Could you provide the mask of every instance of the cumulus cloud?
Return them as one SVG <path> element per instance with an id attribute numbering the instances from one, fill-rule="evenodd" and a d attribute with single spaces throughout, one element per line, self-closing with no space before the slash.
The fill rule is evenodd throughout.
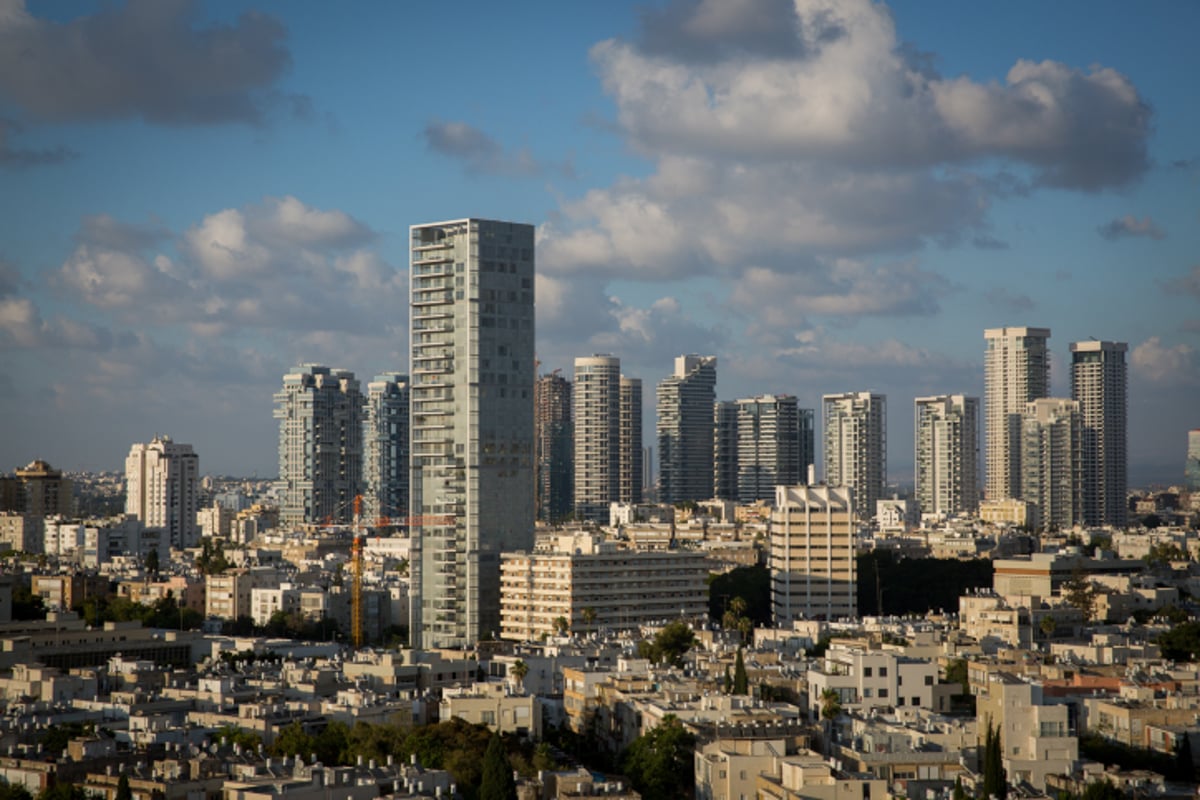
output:
<path id="1" fill-rule="evenodd" d="M 0 118 L 0 167 L 19 168 L 62 163 L 78 156 L 68 148 L 60 146 L 51 148 L 31 149 L 14 146 L 11 142 L 11 135 L 19 132 L 23 128 L 16 121 Z"/>
<path id="2" fill-rule="evenodd" d="M 238 122 L 259 123 L 275 108 L 285 107 L 294 112 L 307 108 L 307 98 L 284 95 L 274 87 L 291 63 L 284 26 L 274 18 L 254 11 L 242 14 L 235 22 L 197 25 L 198 6 L 189 0 L 132 0 L 120 5 L 103 5 L 96 13 L 58 22 L 36 17 L 28 11 L 23 0 L 0 0 L 0 96 L 41 120 L 61 122 L 118 118 L 140 118 L 152 123 L 178 125 Z"/>
<path id="3" fill-rule="evenodd" d="M 984 298 L 988 305 L 1010 311 L 1019 312 L 1030 311 L 1034 309 L 1037 304 L 1027 294 L 1012 291 L 1003 287 L 994 287 L 984 292 Z"/>
<path id="4" fill-rule="evenodd" d="M 469 173 L 513 177 L 536 177 L 551 171 L 559 173 L 567 177 L 573 177 L 573 167 L 567 162 L 560 164 L 550 164 L 540 161 L 526 148 L 509 151 L 484 131 L 465 122 L 433 120 L 426 125 L 422 133 L 428 148 L 434 152 L 461 162 Z"/>
<path id="5" fill-rule="evenodd" d="M 1150 217 L 1144 217 L 1140 220 L 1131 215 L 1125 215 L 1099 226 L 1098 231 L 1101 236 L 1110 241 L 1131 237 L 1144 237 L 1159 240 L 1165 238 L 1166 234 Z"/>
<path id="6" fill-rule="evenodd" d="M 1200 264 L 1192 268 L 1187 274 L 1166 282 L 1163 286 L 1164 290 L 1169 294 L 1175 295 L 1182 293 L 1190 294 L 1200 300 Z"/>
<path id="7" fill-rule="evenodd" d="M 113 335 L 105 328 L 62 317 L 47 320 L 43 318 L 35 303 L 28 298 L 15 296 L 0 297 L 0 350 L 47 348 L 72 348 L 97 351 L 106 349 L 113 344 Z"/>
<path id="8" fill-rule="evenodd" d="M 1131 365 L 1139 377 L 1154 383 L 1174 384 L 1195 382 L 1200 375 L 1200 365 L 1197 361 L 1197 354 L 1194 348 L 1182 343 L 1172 346 L 1164 345 L 1159 336 L 1155 336 L 1136 346 L 1131 353 Z"/>

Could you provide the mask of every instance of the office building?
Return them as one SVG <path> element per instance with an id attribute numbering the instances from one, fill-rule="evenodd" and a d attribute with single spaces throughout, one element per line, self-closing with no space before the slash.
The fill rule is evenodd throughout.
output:
<path id="1" fill-rule="evenodd" d="M 535 385 L 535 457 L 537 501 L 536 506 L 536 519 L 557 524 L 573 512 L 573 455 L 572 384 L 556 371 L 552 373 L 540 376 Z"/>
<path id="2" fill-rule="evenodd" d="M 815 409 L 799 408 L 798 413 L 799 458 L 801 470 L 800 482 L 806 483 L 815 482 Z"/>
<path id="3" fill-rule="evenodd" d="M 1095 526 L 1101 525 L 1124 526 L 1127 520 L 1127 390 L 1126 343 L 1089 340 L 1071 343 L 1071 398 L 1079 403 L 1081 419 L 1081 436 L 1082 524 Z"/>
<path id="4" fill-rule="evenodd" d="M 410 272 L 411 384 L 410 515 L 414 516 L 411 569 L 411 641 L 422 648 L 466 646 L 499 633 L 499 554 L 532 546 L 535 518 L 534 441 L 535 326 L 534 321 L 534 228 L 528 225 L 474 218 L 412 226 Z"/>
<path id="5" fill-rule="evenodd" d="M 166 535 L 172 548 L 192 547 L 199 543 L 199 529 L 197 524 L 199 471 L 198 458 L 191 445 L 173 442 L 169 437 L 156 436 L 150 444 L 134 444 L 126 460 L 126 513 L 135 516 L 145 527 L 161 529 Z"/>
<path id="6" fill-rule="evenodd" d="M 354 511 L 354 499 L 362 490 L 363 395 L 353 372 L 312 364 L 301 364 L 283 376 L 283 388 L 274 395 L 274 418 L 279 421 L 279 478 L 274 487 L 280 506 L 280 523 L 286 526 L 350 522 Z"/>
<path id="7" fill-rule="evenodd" d="M 642 406 L 642 380 L 621 375 L 619 381 L 619 427 L 618 502 L 636 504 L 642 502 L 643 494 L 644 452 L 642 444 L 643 417 Z"/>
<path id="8" fill-rule="evenodd" d="M 363 479 L 364 485 L 362 511 L 364 519 L 368 524 L 403 519 L 408 516 L 409 474 L 409 441 L 410 389 L 407 375 L 395 373 L 377 375 L 367 386 L 362 446 L 363 450 Z"/>
<path id="9" fill-rule="evenodd" d="M 884 395 L 866 392 L 827 395 L 823 397 L 824 419 L 824 452 L 826 483 L 830 486 L 849 487 L 853 492 L 854 506 L 861 519 L 869 520 L 875 512 L 877 500 L 882 496 L 886 478 L 886 399 Z"/>
<path id="10" fill-rule="evenodd" d="M 1049 356 L 1047 343 L 1051 330 L 1043 328 L 1008 327 L 985 330 L 985 432 L 986 496 L 988 500 L 1020 498 L 1022 481 L 1021 456 L 1021 420 L 1028 402 L 1049 396 Z"/>
<path id="11" fill-rule="evenodd" d="M 598 354 L 593 356 L 576 358 L 574 366 L 574 505 L 576 520 L 607 521 L 610 503 L 618 500 L 620 495 L 620 394 L 621 378 L 619 357 Z"/>
<path id="12" fill-rule="evenodd" d="M 958 394 L 915 398 L 915 435 L 916 497 L 921 514 L 943 517 L 975 513 L 979 506 L 979 399 Z"/>
<path id="13" fill-rule="evenodd" d="M 674 372 L 657 385 L 657 433 L 659 456 L 659 501 L 670 504 L 711 499 L 713 495 L 713 407 L 715 400 L 716 356 L 683 355 L 675 359 Z"/>
<path id="14" fill-rule="evenodd" d="M 714 498 L 737 501 L 738 497 L 738 406 L 736 401 L 716 401 L 713 408 L 714 446 L 713 462 L 714 470 Z"/>
<path id="15" fill-rule="evenodd" d="M 772 613 L 775 627 L 789 627 L 793 621 L 804 619 L 834 620 L 855 617 L 857 613 L 854 510 L 851 491 L 846 487 L 820 486 L 777 486 L 770 520 L 769 544 Z"/>
<path id="16" fill-rule="evenodd" d="M 528 642 L 559 633 L 564 623 L 568 632 L 585 635 L 602 631 L 633 630 L 668 618 L 695 620 L 707 618 L 709 564 L 702 550 L 629 550 L 589 533 L 559 534 L 546 548 L 531 552 L 504 553 L 502 564 L 501 638 Z"/>
<path id="17" fill-rule="evenodd" d="M 1200 429 L 1193 429 L 1188 432 L 1188 443 L 1185 467 L 1185 484 L 1190 492 L 1200 492 Z"/>
<path id="18" fill-rule="evenodd" d="M 781 485 L 790 486 L 807 482 L 807 465 L 801 465 L 799 411 L 796 397 L 788 395 L 764 395 L 737 400 L 737 501 L 743 504 L 772 500 L 775 496 L 775 487 Z"/>
<path id="19" fill-rule="evenodd" d="M 1035 531 L 1068 530 L 1082 521 L 1082 485 L 1080 472 L 1081 424 L 1080 404 L 1076 401 L 1062 398 L 1043 398 L 1028 403 L 1022 419 L 1021 458 L 1022 469 L 1021 498 L 1030 504 L 1034 518 L 1031 524 Z"/>

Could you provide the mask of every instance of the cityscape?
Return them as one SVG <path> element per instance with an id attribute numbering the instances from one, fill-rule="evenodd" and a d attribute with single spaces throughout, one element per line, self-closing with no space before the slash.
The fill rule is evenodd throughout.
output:
<path id="1" fill-rule="evenodd" d="M 0 398 L 6 421 L 0 457 L 0 800 L 311 800 L 395 798 L 890 800 L 1196 798 L 1200 783 L 1200 334 L 1197 198 L 1199 112 L 1175 73 L 1200 61 L 1187 39 L 1199 10 L 1061 4 L 1031 29 L 1029 7 L 978 8 L 864 0 L 623 0 L 610 6 L 465 4 L 455 21 L 423 8 L 371 3 L 337 18 L 322 6 L 127 2 L 75 8 L 15 0 L 0 10 L 0 190 L 12 229 L 0 236 Z M 1094 22 L 1062 37 L 1070 13 Z"/>

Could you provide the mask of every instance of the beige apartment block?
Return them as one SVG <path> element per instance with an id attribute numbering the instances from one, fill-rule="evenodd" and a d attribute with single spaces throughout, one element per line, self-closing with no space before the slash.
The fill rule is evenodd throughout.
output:
<path id="1" fill-rule="evenodd" d="M 524 641 L 557 634 L 563 619 L 571 633 L 590 633 L 605 630 L 625 630 L 666 619 L 694 619 L 707 615 L 707 587 L 708 563 L 704 552 L 687 550 L 628 551 L 588 533 L 558 535 L 546 551 L 504 553 L 501 562 L 501 638 Z"/>
<path id="2" fill-rule="evenodd" d="M 770 523 L 770 556 L 772 611 L 776 626 L 786 626 L 799 619 L 833 619 L 851 618 L 857 616 L 854 506 L 849 488 L 825 486 L 778 486 L 776 490 L 776 500 Z"/>

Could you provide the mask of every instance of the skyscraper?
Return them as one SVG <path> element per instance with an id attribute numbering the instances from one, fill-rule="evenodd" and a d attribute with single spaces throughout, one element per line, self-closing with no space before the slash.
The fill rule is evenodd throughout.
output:
<path id="1" fill-rule="evenodd" d="M 466 646 L 499 631 L 499 553 L 532 547 L 535 515 L 534 454 L 534 228 L 528 225 L 475 218 L 412 226 L 410 259 L 411 393 L 410 503 L 413 525 L 411 640 L 421 648 Z"/>
<path id="2" fill-rule="evenodd" d="M 915 436 L 916 496 L 921 513 L 948 516 L 978 511 L 979 485 L 978 479 L 979 399 L 958 394 L 915 398 Z"/>
<path id="3" fill-rule="evenodd" d="M 572 409 L 572 384 L 556 372 L 540 376 L 535 385 L 535 452 L 537 503 L 537 520 L 556 523 L 567 517 L 573 511 L 573 469 L 572 456 L 573 434 Z"/>
<path id="4" fill-rule="evenodd" d="M 194 547 L 199 541 L 199 529 L 197 525 L 198 497 L 198 458 L 190 444 L 177 443 L 164 436 L 156 436 L 150 444 L 134 444 L 126 460 L 126 513 L 135 516 L 148 528 L 161 529 L 173 548 Z"/>
<path id="5" fill-rule="evenodd" d="M 715 400 L 716 356 L 683 355 L 675 358 L 674 373 L 659 383 L 657 393 L 657 432 L 659 455 L 659 502 L 672 503 L 710 499 L 713 495 L 713 405 Z"/>
<path id="6" fill-rule="evenodd" d="M 801 447 L 799 421 L 800 415 L 796 397 L 788 395 L 764 395 L 737 400 L 737 498 L 739 503 L 751 503 L 762 500 L 773 501 L 776 494 L 776 487 L 782 485 L 791 486 L 807 482 L 807 465 L 801 465 Z"/>
<path id="7" fill-rule="evenodd" d="M 714 405 L 713 413 L 714 435 L 714 497 L 723 500 L 738 500 L 738 404 L 734 401 L 716 401 Z"/>
<path id="8" fill-rule="evenodd" d="M 1081 522 L 1082 490 L 1080 470 L 1081 419 L 1079 402 L 1061 398 L 1041 398 L 1028 403 L 1022 418 L 1021 459 L 1022 472 L 1021 498 L 1035 507 L 1035 518 L 1033 526 L 1036 530 L 1061 530 L 1068 529 Z"/>
<path id="9" fill-rule="evenodd" d="M 1070 349 L 1072 356 L 1071 386 L 1072 398 L 1079 403 L 1081 418 L 1081 438 L 1082 522 L 1087 525 L 1125 526 L 1127 519 L 1127 371 L 1125 357 L 1128 347 L 1126 343 L 1088 340 L 1072 343 Z"/>
<path id="10" fill-rule="evenodd" d="M 824 452 L 826 483 L 830 486 L 847 487 L 853 491 L 853 505 L 860 519 L 869 520 L 875 515 L 876 503 L 882 495 L 886 478 L 886 397 L 881 394 L 859 392 L 827 395 L 823 396 L 824 422 Z"/>
<path id="11" fill-rule="evenodd" d="M 619 358 L 608 355 L 575 358 L 574 405 L 574 495 L 575 517 L 580 520 L 607 521 L 610 503 L 620 499 L 621 429 L 621 379 Z"/>
<path id="12" fill-rule="evenodd" d="M 349 522 L 353 514 L 354 499 L 362 490 L 362 437 L 363 399 L 358 381 L 350 370 L 334 370 L 318 364 L 302 364 L 283 376 L 283 388 L 274 395 L 274 418 L 279 420 L 279 478 L 274 487 L 280 503 L 280 521 L 282 525 L 329 522 Z"/>
<path id="13" fill-rule="evenodd" d="M 1193 429 L 1188 432 L 1188 446 L 1185 467 L 1185 482 L 1190 492 L 1200 492 L 1200 429 Z"/>
<path id="14" fill-rule="evenodd" d="M 407 375 L 392 373 L 377 375 L 367 386 L 363 442 L 364 516 L 369 521 L 379 518 L 403 518 L 408 516 L 409 498 L 409 423 L 410 389 Z"/>
<path id="15" fill-rule="evenodd" d="M 1051 330 L 1043 328 L 1007 327 L 985 330 L 985 399 L 986 477 L 986 495 L 989 500 L 1019 498 L 1021 490 L 1021 421 L 1026 405 L 1031 401 L 1049 396 L 1049 357 L 1047 345 Z"/>
<path id="16" fill-rule="evenodd" d="M 798 415 L 799 456 L 801 474 L 798 482 L 805 483 L 815 482 L 815 477 L 810 481 L 809 475 L 815 464 L 815 409 L 799 408 Z"/>
<path id="17" fill-rule="evenodd" d="M 833 620 L 854 617 L 857 613 L 854 506 L 851 491 L 844 487 L 824 486 L 778 486 L 776 490 L 769 531 L 772 617 L 775 626 L 786 627 L 796 620 L 805 619 Z"/>
<path id="18" fill-rule="evenodd" d="M 642 380 L 620 375 L 619 416 L 618 501 L 624 503 L 642 503 L 644 455 L 642 444 L 643 416 L 642 407 Z"/>

